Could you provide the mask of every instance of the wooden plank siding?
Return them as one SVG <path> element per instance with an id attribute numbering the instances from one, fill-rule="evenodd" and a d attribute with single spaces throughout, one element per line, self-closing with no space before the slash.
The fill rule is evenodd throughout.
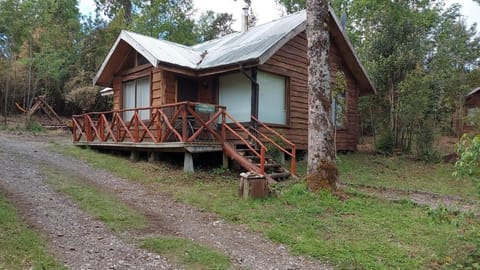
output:
<path id="1" fill-rule="evenodd" d="M 286 100 L 289 109 L 287 115 L 287 126 L 274 127 L 281 130 L 284 135 L 296 145 L 297 149 L 305 151 L 308 147 L 307 143 L 308 129 L 308 79 L 307 68 L 308 64 L 307 51 L 307 41 L 305 32 L 302 32 L 288 42 L 281 48 L 265 63 L 257 67 L 261 70 L 288 77 L 287 94 Z M 178 76 L 186 77 L 187 75 L 174 72 L 166 67 L 140 67 L 132 68 L 130 61 L 124 61 L 129 64 L 116 73 L 113 82 L 113 110 L 119 110 L 123 108 L 122 94 L 123 82 L 147 76 L 151 77 L 151 106 L 156 106 L 177 102 L 177 80 Z M 343 71 L 347 82 L 346 103 L 346 113 L 345 128 L 338 129 L 336 136 L 337 150 L 346 151 L 357 151 L 359 128 L 359 115 L 358 108 L 359 86 L 352 73 L 347 67 L 346 63 L 334 39 L 331 37 L 330 58 L 330 69 L 333 83 L 337 71 Z M 222 73 L 201 77 L 190 77 L 197 81 L 198 95 L 198 102 L 218 104 L 218 78 Z"/>
<path id="2" fill-rule="evenodd" d="M 264 64 L 259 67 L 259 69 L 290 77 L 290 89 L 288 98 L 289 102 L 289 126 L 286 128 L 280 128 L 287 138 L 296 144 L 297 149 L 307 149 L 308 123 L 308 80 L 307 65 L 308 61 L 307 54 L 307 42 L 305 32 L 302 32 L 286 44 L 278 51 Z M 345 75 L 347 83 L 346 104 L 346 121 L 345 128 L 337 130 L 337 150 L 356 151 L 358 140 L 359 123 L 358 100 L 358 89 L 357 84 L 351 72 L 346 66 L 338 49 L 333 38 L 330 50 L 330 69 L 333 83 L 337 71 L 343 71 Z"/>

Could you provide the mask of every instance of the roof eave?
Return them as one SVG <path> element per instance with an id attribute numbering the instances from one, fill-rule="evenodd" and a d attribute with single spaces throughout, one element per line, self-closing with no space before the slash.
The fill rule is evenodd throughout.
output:
<path id="1" fill-rule="evenodd" d="M 96 85 L 108 87 L 112 85 L 104 82 L 98 81 L 104 72 L 110 61 L 112 56 L 115 52 L 119 44 L 122 40 L 125 42 L 141 54 L 155 67 L 157 66 L 158 59 L 149 51 L 128 34 L 128 31 L 122 30 L 120 34 L 117 38 L 114 44 L 105 58 L 102 64 L 97 72 L 93 81 L 93 84 Z"/>

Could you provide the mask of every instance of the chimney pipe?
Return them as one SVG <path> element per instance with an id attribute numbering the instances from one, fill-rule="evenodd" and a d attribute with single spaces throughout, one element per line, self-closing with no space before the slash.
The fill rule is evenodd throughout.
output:
<path id="1" fill-rule="evenodd" d="M 242 9 L 242 32 L 246 32 L 248 29 L 248 22 L 249 18 L 248 14 L 249 6 L 246 4 Z"/>

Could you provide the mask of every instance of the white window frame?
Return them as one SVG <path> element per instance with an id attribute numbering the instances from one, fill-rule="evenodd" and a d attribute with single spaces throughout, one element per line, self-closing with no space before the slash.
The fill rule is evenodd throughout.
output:
<path id="1" fill-rule="evenodd" d="M 146 76 L 139 78 L 123 82 L 123 90 L 122 94 L 123 102 L 123 109 L 130 109 L 144 107 L 151 107 L 151 80 L 150 76 Z M 148 90 L 146 91 L 147 95 L 143 97 L 143 101 L 149 100 L 146 104 L 142 104 L 139 95 L 139 91 L 143 90 L 145 89 L 139 89 L 139 82 L 144 80 L 148 80 Z M 126 98 L 127 91 L 126 87 L 133 82 L 134 84 L 134 101 L 132 105 L 131 100 Z M 142 110 L 138 112 L 141 120 L 146 120 L 150 119 L 150 110 Z M 133 115 L 133 111 L 125 111 L 124 114 L 124 118 L 126 121 L 130 121 Z"/>

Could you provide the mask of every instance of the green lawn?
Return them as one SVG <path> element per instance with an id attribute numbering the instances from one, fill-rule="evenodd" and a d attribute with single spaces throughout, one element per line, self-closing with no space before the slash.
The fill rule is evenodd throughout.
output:
<path id="1" fill-rule="evenodd" d="M 183 174 L 179 168 L 174 168 L 163 165 L 154 165 L 142 162 L 130 163 L 127 159 L 72 147 L 61 148 L 61 152 L 79 157 L 99 167 L 107 169 L 120 176 L 129 178 L 143 183 L 153 190 L 172 193 L 177 199 L 220 214 L 230 221 L 243 224 L 275 241 L 288 245 L 294 253 L 313 257 L 341 268 L 382 269 L 440 269 L 454 262 L 462 262 L 467 260 L 467 255 L 476 251 L 480 229 L 480 221 L 471 215 L 449 212 L 443 209 L 435 210 L 416 206 L 406 201 L 398 203 L 373 198 L 351 191 L 343 202 L 328 194 L 314 194 L 307 192 L 304 183 L 298 183 L 285 188 L 278 197 L 261 200 L 242 200 L 237 195 L 237 177 L 233 175 L 208 172 L 198 172 L 194 174 Z M 432 186 L 436 192 L 445 192 L 456 187 L 442 174 L 451 172 L 439 165 L 426 165 L 405 160 L 401 161 L 380 157 L 370 157 L 356 154 L 340 157 L 340 170 L 346 179 L 368 178 L 380 174 L 375 170 L 381 170 L 382 180 L 393 179 L 400 183 L 405 182 L 401 187 L 408 189 L 426 189 Z M 408 172 L 408 181 L 396 180 L 397 177 L 403 177 L 401 171 Z M 439 189 L 435 183 L 438 177 L 443 177 L 439 185 L 448 187 Z M 408 182 L 423 183 L 419 186 L 409 187 Z M 398 170 L 392 167 L 399 163 Z M 473 190 L 469 196 L 475 196 Z M 431 170 L 425 173 L 426 167 Z M 427 175 L 438 175 L 433 178 Z M 414 176 L 419 177 L 414 182 Z"/>
<path id="2" fill-rule="evenodd" d="M 461 179 L 457 179 L 452 176 L 454 169 L 454 165 L 443 163 L 433 164 L 411 161 L 404 157 L 386 157 L 379 155 L 357 154 L 338 155 L 338 163 L 341 181 L 347 183 L 368 185 L 380 187 L 386 187 L 405 190 L 416 190 L 427 191 L 449 195 L 459 196 L 465 198 L 479 200 L 479 194 L 473 181 L 474 176 Z"/>
<path id="3" fill-rule="evenodd" d="M 66 269 L 57 262 L 47 251 L 45 241 L 36 233 L 32 230 L 17 216 L 17 212 L 13 207 L 6 199 L 5 195 L 0 190 L 0 269 Z"/>

